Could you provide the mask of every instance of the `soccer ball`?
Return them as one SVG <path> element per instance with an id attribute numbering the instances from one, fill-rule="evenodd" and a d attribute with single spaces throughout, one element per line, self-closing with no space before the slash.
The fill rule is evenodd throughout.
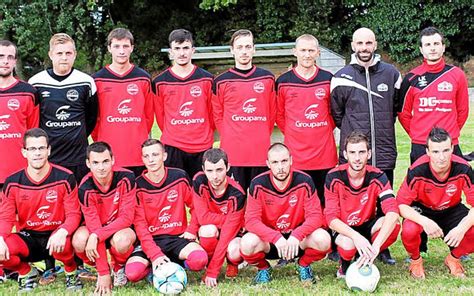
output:
<path id="1" fill-rule="evenodd" d="M 373 263 L 371 266 L 365 265 L 359 269 L 357 266 L 356 261 L 349 266 L 346 272 L 345 280 L 347 285 L 349 289 L 356 291 L 374 292 L 376 288 L 380 278 L 380 273 L 377 267 Z"/>
<path id="2" fill-rule="evenodd" d="M 173 295 L 178 294 L 183 291 L 187 283 L 187 276 L 185 270 L 181 266 L 177 264 L 172 262 L 168 262 L 155 270 L 153 274 L 153 285 L 160 293 L 168 295 Z"/>

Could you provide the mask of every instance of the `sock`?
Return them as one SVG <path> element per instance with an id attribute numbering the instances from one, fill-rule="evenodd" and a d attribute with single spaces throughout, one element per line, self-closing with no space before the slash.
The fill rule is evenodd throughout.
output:
<path id="1" fill-rule="evenodd" d="M 117 271 L 124 266 L 127 260 L 133 251 L 133 246 L 130 246 L 128 250 L 124 253 L 123 254 L 118 252 L 113 245 L 112 247 L 111 245 L 110 251 L 110 255 L 113 257 L 114 261 L 113 268 L 115 272 Z"/>
<path id="2" fill-rule="evenodd" d="M 421 234 L 423 230 L 422 226 L 410 220 L 407 219 L 403 221 L 402 231 L 401 234 L 402 242 L 406 250 L 412 259 L 416 259 L 420 257 Z"/>
<path id="3" fill-rule="evenodd" d="M 195 250 L 191 252 L 190 253 L 184 263 L 190 270 L 195 271 L 199 271 L 205 268 L 208 262 L 208 254 L 203 250 Z"/>
<path id="4" fill-rule="evenodd" d="M 343 260 L 350 261 L 352 260 L 357 252 L 357 249 L 353 248 L 355 249 L 346 250 L 339 246 L 338 245 L 337 249 L 340 256 Z"/>
<path id="5" fill-rule="evenodd" d="M 317 249 L 308 248 L 304 250 L 304 253 L 299 260 L 298 264 L 304 267 L 308 266 L 313 262 L 318 261 L 324 258 L 326 255 L 331 249 L 324 251 L 317 250 Z"/>
<path id="6" fill-rule="evenodd" d="M 146 277 L 151 269 L 150 267 L 145 264 L 141 262 L 130 262 L 132 263 L 127 263 L 125 266 L 125 273 L 129 281 L 133 282 L 137 282 Z"/>
<path id="7" fill-rule="evenodd" d="M 242 258 L 250 264 L 255 266 L 260 270 L 269 268 L 270 266 L 269 262 L 266 260 L 265 259 L 265 255 L 267 255 L 263 252 L 258 252 L 258 253 L 250 255 L 246 255 L 242 253 L 241 254 Z"/>
<path id="8" fill-rule="evenodd" d="M 200 245 L 202 246 L 207 253 L 208 254 L 208 258 L 212 258 L 213 255 L 218 241 L 216 237 L 200 237 L 199 240 Z"/>

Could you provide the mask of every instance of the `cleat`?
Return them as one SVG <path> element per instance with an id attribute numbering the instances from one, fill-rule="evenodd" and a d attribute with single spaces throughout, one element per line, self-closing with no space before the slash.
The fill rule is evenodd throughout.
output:
<path id="1" fill-rule="evenodd" d="M 461 261 L 462 262 L 467 262 L 471 260 L 471 257 L 468 255 L 463 255 L 459 258 Z"/>
<path id="2" fill-rule="evenodd" d="M 55 281 L 58 273 L 65 271 L 59 266 L 54 266 L 56 267 L 47 270 L 42 274 L 39 280 L 39 284 L 42 285 L 47 285 Z"/>
<path id="3" fill-rule="evenodd" d="M 87 267 L 83 265 L 82 266 L 78 266 L 77 270 L 79 278 L 82 280 L 93 281 L 97 281 L 97 276 L 92 270 Z"/>
<path id="4" fill-rule="evenodd" d="M 344 279 L 346 275 L 346 272 L 349 267 L 351 263 L 351 261 L 343 260 L 341 257 L 340 262 L 340 266 L 336 273 L 336 277 L 339 279 Z"/>
<path id="5" fill-rule="evenodd" d="M 465 270 L 461 263 L 461 260 L 456 258 L 451 255 L 453 254 L 450 254 L 445 258 L 444 263 L 448 268 L 450 272 L 450 274 L 458 278 L 464 278 L 466 277 L 465 272 Z"/>
<path id="6" fill-rule="evenodd" d="M 410 274 L 413 278 L 418 279 L 425 279 L 425 273 L 423 265 L 423 258 L 420 256 L 417 260 L 412 259 L 409 268 Z"/>
<path id="7" fill-rule="evenodd" d="M 36 268 L 32 267 L 29 273 L 23 276 L 19 276 L 18 279 L 19 289 L 18 293 L 24 293 L 32 291 L 37 287 L 37 283 L 39 276 L 39 274 Z"/>
<path id="8" fill-rule="evenodd" d="M 336 277 L 339 279 L 345 279 L 345 275 L 346 277 L 344 270 L 343 272 L 342 266 L 340 267 L 339 268 L 336 273 Z"/>
<path id="9" fill-rule="evenodd" d="M 390 253 L 389 249 L 388 249 L 381 251 L 379 255 L 378 254 L 378 259 L 381 261 L 385 264 L 390 265 L 395 265 L 396 263 L 396 262 L 392 257 Z"/>
<path id="10" fill-rule="evenodd" d="M 70 291 L 72 291 L 79 290 L 83 288 L 83 284 L 80 278 L 79 277 L 79 273 L 78 271 L 67 274 L 66 275 L 66 289 Z"/>
<path id="11" fill-rule="evenodd" d="M 309 265 L 305 267 L 298 264 L 298 269 L 300 281 L 304 283 L 305 284 L 312 284 L 316 282 L 316 280 L 313 274 L 313 272 L 311 266 Z"/>
<path id="12" fill-rule="evenodd" d="M 256 275 L 254 279 L 254 284 L 266 284 L 270 282 L 272 280 L 271 275 L 271 268 L 269 267 L 265 269 L 258 270 Z"/>
<path id="13" fill-rule="evenodd" d="M 233 264 L 229 262 L 227 262 L 226 270 L 225 275 L 226 278 L 233 278 L 237 277 L 239 271 L 238 266 Z"/>
<path id="14" fill-rule="evenodd" d="M 113 284 L 114 287 L 121 287 L 126 285 L 128 281 L 128 280 L 125 273 L 125 268 L 123 267 L 116 271 L 113 272 L 114 277 Z"/>

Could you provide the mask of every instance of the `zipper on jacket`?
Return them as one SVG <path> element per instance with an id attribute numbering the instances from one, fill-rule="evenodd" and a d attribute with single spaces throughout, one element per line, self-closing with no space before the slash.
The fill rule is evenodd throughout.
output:
<path id="1" fill-rule="evenodd" d="M 371 92 L 371 85 L 370 81 L 369 68 L 365 68 L 366 83 L 368 92 L 369 113 L 370 119 L 371 140 L 372 154 L 372 166 L 377 167 L 376 147 L 375 146 L 375 128 L 374 119 L 373 104 Z"/>

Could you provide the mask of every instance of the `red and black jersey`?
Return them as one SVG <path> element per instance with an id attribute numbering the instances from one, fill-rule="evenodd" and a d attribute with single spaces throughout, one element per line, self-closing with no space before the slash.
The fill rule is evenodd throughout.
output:
<path id="1" fill-rule="evenodd" d="M 146 176 L 147 170 L 136 179 L 137 188 L 136 192 L 137 200 L 137 207 L 135 213 L 134 226 L 143 250 L 152 261 L 164 254 L 153 240 L 153 236 L 165 234 L 170 235 L 180 235 L 186 231 L 195 235 L 197 234 L 198 228 L 197 221 L 193 212 L 193 194 L 188 176 L 184 170 L 173 168 L 165 168 L 165 176 L 158 184 L 152 181 Z M 188 227 L 186 211 L 186 206 L 190 209 L 192 219 Z"/>
<path id="2" fill-rule="evenodd" d="M 293 69 L 281 75 L 276 81 L 277 93 L 277 113 L 276 122 L 283 134 L 285 143 L 289 148 L 291 152 L 293 160 L 293 164 L 296 169 L 307 170 L 315 170 L 332 168 L 336 166 L 337 162 L 337 157 L 336 146 L 333 132 L 335 125 L 330 112 L 330 83 L 332 76 L 330 72 L 317 68 L 313 76 L 307 79 L 299 75 L 294 67 Z"/>
<path id="3" fill-rule="evenodd" d="M 467 79 L 463 71 L 459 68 L 452 65 L 447 65 L 443 59 L 435 65 L 428 65 L 425 61 L 419 66 L 406 75 L 402 83 L 400 91 L 401 98 L 404 102 L 402 111 L 398 114 L 400 122 L 410 137 L 412 142 L 418 144 L 424 144 L 432 128 L 435 126 L 443 128 L 448 131 L 453 140 L 453 144 L 458 144 L 458 140 L 460 132 L 468 117 L 469 111 L 469 104 Z"/>
<path id="4" fill-rule="evenodd" d="M 325 184 L 325 201 L 326 207 L 324 212 L 328 226 L 334 219 L 338 219 L 350 226 L 359 226 L 376 217 L 377 207 L 380 202 L 383 213 L 394 212 L 398 214 L 398 206 L 389 181 L 385 173 L 378 169 L 369 165 L 366 166 L 366 172 L 363 183 L 357 187 L 352 184 L 348 173 L 349 165 L 346 163 L 335 168 L 328 173 Z"/>
<path id="5" fill-rule="evenodd" d="M 112 182 L 108 188 L 102 187 L 95 179 L 91 173 L 86 174 L 79 187 L 79 199 L 81 203 L 81 208 L 84 215 L 86 225 L 90 233 L 95 233 L 98 237 L 99 241 L 103 242 L 118 231 L 131 226 L 134 218 L 136 202 L 136 193 L 135 176 L 131 171 L 114 168 Z"/>
<path id="6" fill-rule="evenodd" d="M 194 196 L 193 201 L 199 225 L 206 225 L 211 224 L 220 229 L 219 240 L 213 255 L 207 268 L 206 275 L 210 277 L 216 278 L 224 262 L 228 245 L 232 239 L 234 239 L 243 226 L 244 222 L 244 211 L 246 199 L 244 191 L 238 183 L 229 177 L 227 177 L 227 184 L 224 193 L 220 195 L 216 194 L 204 173 L 201 172 L 195 175 L 193 182 Z"/>
<path id="7" fill-rule="evenodd" d="M 5 179 L 10 175 L 26 166 L 26 160 L 21 153 L 21 149 L 23 146 L 23 136 L 26 130 L 38 126 L 39 115 L 38 104 L 38 95 L 36 90 L 30 85 L 22 81 L 18 80 L 13 84 L 6 88 L 0 88 L 0 180 L 0 184 L 4 183 Z"/>
<path id="8" fill-rule="evenodd" d="M 68 235 L 72 235 L 79 225 L 81 216 L 78 197 L 77 184 L 73 174 L 69 170 L 50 163 L 50 170 L 43 179 L 37 182 L 30 177 L 25 169 L 19 171 L 8 177 L 5 182 L 1 196 L 0 207 L 0 236 L 4 237 L 11 233 L 14 223 L 18 221 L 19 229 L 16 231 L 29 230 L 39 232 L 52 232 L 59 228 L 65 229 L 68 233 Z"/>
<path id="9" fill-rule="evenodd" d="M 211 105 L 213 76 L 208 72 L 194 65 L 193 71 L 186 77 L 182 78 L 177 75 L 169 68 L 163 72 L 153 80 L 153 84 L 155 92 L 155 113 L 158 124 L 162 132 L 161 140 L 165 145 L 169 145 L 190 153 L 202 152 L 212 147 L 214 128 Z"/>
<path id="10" fill-rule="evenodd" d="M 445 179 L 440 179 L 435 172 L 433 172 L 430 166 L 430 159 L 428 155 L 424 155 L 417 160 L 409 169 L 406 177 L 397 194 L 397 200 L 399 204 L 411 205 L 414 201 L 422 205 L 433 210 L 440 211 L 458 205 L 462 199 L 462 192 L 464 192 L 468 204 L 474 207 L 474 175 L 471 167 L 466 161 L 456 155 L 452 155 L 451 164 L 449 173 Z"/>
<path id="11" fill-rule="evenodd" d="M 220 147 L 227 152 L 230 163 L 234 166 L 265 166 L 267 150 L 270 145 L 270 137 L 275 123 L 276 107 L 274 76 L 268 71 L 254 66 L 248 73 L 242 73 L 235 69 L 230 69 L 214 79 L 212 105 L 215 124 L 219 132 L 221 142 Z"/>
<path id="12" fill-rule="evenodd" d="M 324 219 L 322 213 L 319 199 L 313 182 L 310 176 L 302 172 L 296 170 L 292 170 L 289 175 L 290 180 L 286 188 L 280 190 L 274 183 L 271 171 L 266 172 L 253 179 L 250 186 L 248 202 L 245 214 L 245 228 L 249 231 L 259 236 L 263 241 L 275 243 L 281 238 L 283 233 L 289 233 L 300 241 L 317 229 L 324 225 Z"/>
<path id="13" fill-rule="evenodd" d="M 151 79 L 149 74 L 142 69 L 133 65 L 129 71 L 121 75 L 114 72 L 107 66 L 102 69 L 93 75 L 96 84 L 99 103 L 99 114 L 97 124 L 92 136 L 95 141 L 104 141 L 111 145 L 115 155 L 115 164 L 118 166 L 142 166 L 141 153 L 141 144 L 147 139 L 154 121 L 153 114 L 153 93 L 151 89 Z"/>

